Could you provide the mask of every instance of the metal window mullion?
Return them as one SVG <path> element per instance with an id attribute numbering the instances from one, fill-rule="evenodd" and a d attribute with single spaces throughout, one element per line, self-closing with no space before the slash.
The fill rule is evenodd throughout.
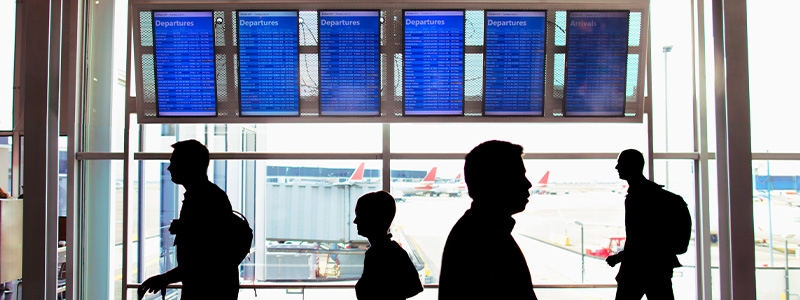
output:
<path id="1" fill-rule="evenodd" d="M 123 165 L 122 218 L 122 236 L 121 283 L 124 287 L 128 282 L 128 269 L 130 234 L 128 229 L 130 220 L 129 219 L 130 203 L 129 192 L 131 153 L 130 134 L 133 125 L 131 116 L 136 113 L 136 103 L 132 101 L 125 101 L 124 125 L 123 142 Z M 127 19 L 125 51 L 126 52 L 125 71 L 125 93 L 124 98 L 127 100 L 131 98 L 131 72 L 130 68 L 132 59 L 131 47 L 133 35 L 132 31 L 134 16 L 132 6 L 128 3 Z M 120 300 L 126 300 L 127 291 L 120 292 Z"/>
<path id="2" fill-rule="evenodd" d="M 76 152 L 75 156 L 77 160 L 123 160 L 127 157 L 125 152 Z"/>
<path id="3" fill-rule="evenodd" d="M 648 178 L 653 181 L 655 177 L 653 162 L 653 148 L 654 143 L 653 136 L 654 127 L 653 127 L 652 82 L 652 62 L 650 54 L 652 50 L 651 46 L 652 42 L 650 35 L 648 34 L 646 39 L 647 43 L 645 54 L 646 68 L 646 85 L 647 97 L 641 97 L 644 99 L 643 115 L 647 116 L 646 123 L 647 121 L 647 149 L 648 171 Z M 647 27 L 649 32 L 651 28 L 649 21 L 650 19 L 648 16 Z M 648 9 L 647 13 L 649 16 L 650 12 Z"/>
<path id="4" fill-rule="evenodd" d="M 28 129 L 30 134 L 26 151 L 28 169 L 25 173 L 26 181 L 37 185 L 29 190 L 23 205 L 23 247 L 25 251 L 22 270 L 25 281 L 23 292 L 27 299 L 53 299 L 56 295 L 57 238 L 58 156 L 58 133 L 59 103 L 61 24 L 61 1 L 24 2 L 22 23 L 25 37 L 21 50 L 23 57 L 21 67 L 24 73 L 21 94 L 29 100 L 24 104 L 28 111 Z"/>
<path id="5" fill-rule="evenodd" d="M 752 153 L 752 159 L 755 160 L 800 160 L 800 153 Z"/>
<path id="6" fill-rule="evenodd" d="M 696 168 L 695 177 L 695 229 L 696 243 L 695 248 L 696 264 L 696 291 L 697 299 L 704 300 L 712 300 L 711 257 L 709 187 L 708 128 L 706 93 L 707 89 L 706 80 L 706 57 L 705 15 L 704 0 L 693 0 L 692 7 L 692 15 L 693 55 L 692 59 L 693 67 L 693 80 L 695 140 L 695 151 L 699 153 L 699 159 L 695 161 Z"/>
<path id="7" fill-rule="evenodd" d="M 83 88 L 83 60 L 85 24 L 84 14 L 85 8 L 83 1 L 74 0 L 65 2 L 66 21 L 64 27 L 67 34 L 64 50 L 65 56 L 63 70 L 66 78 L 62 84 L 66 108 L 66 121 L 59 124 L 66 124 L 67 146 L 67 206 L 66 239 L 67 245 L 83 245 L 82 236 L 80 229 L 83 218 L 80 209 L 83 205 L 79 193 L 79 184 L 82 182 L 79 171 L 82 164 L 75 159 L 75 154 L 79 148 L 79 141 L 81 141 L 80 129 L 78 112 L 83 111 L 79 108 L 82 103 Z M 66 252 L 66 263 L 67 267 L 66 282 L 66 299 L 79 299 L 81 294 L 81 285 L 80 275 L 82 271 L 81 256 L 81 247 L 69 246 Z"/>
<path id="8" fill-rule="evenodd" d="M 721 299 L 756 299 L 753 240 L 752 189 L 752 162 L 750 128 L 746 25 L 746 2 L 742 0 L 712 0 L 715 73 L 717 150 L 718 177 L 719 185 L 720 282 Z"/>
<path id="9" fill-rule="evenodd" d="M 391 151 L 391 143 L 390 134 L 391 124 L 385 123 L 381 125 L 383 129 L 382 140 L 382 176 L 382 187 L 384 191 L 391 192 L 391 158 L 392 160 Z"/>

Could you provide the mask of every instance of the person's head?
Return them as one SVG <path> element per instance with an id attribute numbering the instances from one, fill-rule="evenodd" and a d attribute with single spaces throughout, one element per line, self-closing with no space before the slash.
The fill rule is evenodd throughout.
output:
<path id="1" fill-rule="evenodd" d="M 195 139 L 180 141 L 170 146 L 174 149 L 170 159 L 170 164 L 168 168 L 171 174 L 172 181 L 177 184 L 185 184 L 207 179 L 207 169 L 209 165 L 209 152 L 205 145 Z"/>
<path id="2" fill-rule="evenodd" d="M 633 149 L 628 149 L 621 152 L 618 157 L 617 162 L 615 169 L 618 169 L 619 179 L 627 180 L 636 179 L 643 176 L 644 160 L 642 153 L 637 150 Z"/>
<path id="3" fill-rule="evenodd" d="M 369 238 L 378 238 L 387 234 L 388 231 L 396 212 L 396 208 L 395 199 L 388 193 L 384 191 L 377 191 L 365 194 L 358 199 L 355 210 L 356 217 L 353 223 L 357 225 L 357 230 L 359 235 Z"/>
<path id="4" fill-rule="evenodd" d="M 493 140 L 482 143 L 471 150 L 465 157 L 464 172 L 464 177 L 470 197 L 476 202 L 509 214 L 514 214 L 524 210 L 530 195 L 529 190 L 532 186 L 525 174 L 526 170 L 523 161 L 523 148 L 519 145 L 504 141 Z"/>

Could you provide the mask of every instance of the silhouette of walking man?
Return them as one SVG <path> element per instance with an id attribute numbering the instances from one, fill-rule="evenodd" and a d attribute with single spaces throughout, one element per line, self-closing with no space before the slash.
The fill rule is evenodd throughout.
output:
<path id="1" fill-rule="evenodd" d="M 525 174 L 526 172 L 522 158 L 524 149 L 519 145 L 503 141 L 491 140 L 476 146 L 465 158 L 464 173 L 469 195 L 473 200 L 471 206 L 453 227 L 447 239 L 443 254 L 439 287 L 439 300 L 486 299 L 537 299 L 532 287 L 532 280 L 525 257 L 511 234 L 515 221 L 511 216 L 524 210 L 530 195 L 529 190 L 532 186 Z M 492 246 L 488 259 L 484 250 L 478 250 L 475 243 L 490 242 Z M 490 274 L 478 271 L 485 268 L 486 263 L 492 265 Z"/>
<path id="2" fill-rule="evenodd" d="M 170 233 L 175 235 L 177 266 L 168 272 L 151 277 L 144 281 L 138 290 L 140 300 L 146 292 L 156 293 L 160 291 L 163 297 L 168 284 L 182 282 L 181 300 L 208 299 L 238 299 L 239 277 L 238 263 L 233 263 L 227 257 L 227 245 L 223 241 L 227 231 L 226 221 L 230 219 L 232 207 L 225 192 L 209 181 L 206 173 L 209 163 L 209 150 L 197 140 L 184 140 L 172 145 L 173 151 L 168 169 L 174 183 L 182 185 L 186 190 L 179 218 L 172 221 L 169 229 Z"/>
<path id="3" fill-rule="evenodd" d="M 616 167 L 620 179 L 626 180 L 629 186 L 625 201 L 625 217 L 626 239 L 624 250 L 607 258 L 607 263 L 611 266 L 621 263 L 620 269 L 616 278 L 618 285 L 615 300 L 640 300 L 645 294 L 648 300 L 673 300 L 672 280 L 673 268 L 682 267 L 676 255 L 686 253 L 691 233 L 691 217 L 686 204 L 681 197 L 663 189 L 661 185 L 655 183 L 643 177 L 644 158 L 641 152 L 629 148 L 620 153 Z"/>
<path id="4" fill-rule="evenodd" d="M 368 238 L 370 246 L 365 255 L 363 274 L 355 286 L 357 300 L 398 300 L 405 299 L 415 296 L 423 290 L 418 274 L 407 253 L 398 243 L 390 239 L 392 235 L 388 231 L 396 212 L 395 199 L 388 193 L 384 191 L 378 191 L 365 194 L 359 198 L 355 209 L 356 217 L 354 222 L 357 226 L 358 234 Z"/>

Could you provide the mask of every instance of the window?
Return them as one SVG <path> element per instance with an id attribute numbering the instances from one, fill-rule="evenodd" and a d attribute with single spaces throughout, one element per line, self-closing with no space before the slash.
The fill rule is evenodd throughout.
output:
<path id="1" fill-rule="evenodd" d="M 15 62 L 16 32 L 16 12 L 17 2 L 13 1 L 0 2 L 0 39 L 7 42 L 0 46 L 0 63 L 4 66 L 14 66 Z M 13 127 L 13 100 L 16 96 L 15 93 L 16 88 L 9 88 L 15 86 L 14 75 L 15 68 L 11 68 L 5 67 L 0 74 L 0 84 L 6 87 L 0 93 L 0 130 L 11 130 Z"/>

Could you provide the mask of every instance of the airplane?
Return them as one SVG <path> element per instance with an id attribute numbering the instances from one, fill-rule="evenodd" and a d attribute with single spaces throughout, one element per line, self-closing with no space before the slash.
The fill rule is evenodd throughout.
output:
<path id="1" fill-rule="evenodd" d="M 627 189 L 627 185 L 623 183 L 613 182 L 561 182 L 559 183 L 549 182 L 550 171 L 546 171 L 539 181 L 529 190 L 532 195 L 562 195 L 569 194 L 572 192 L 611 191 L 609 192 L 621 194 Z"/>
<path id="2" fill-rule="evenodd" d="M 432 194 L 439 195 L 446 195 L 450 197 L 462 197 L 466 195 L 467 189 L 466 183 L 464 181 L 460 172 L 455 178 L 455 182 L 441 183 L 437 186 Z"/>
<path id="3" fill-rule="evenodd" d="M 366 182 L 365 177 L 364 179 L 365 163 L 361 162 L 350 177 L 345 181 L 343 182 L 334 183 L 335 186 L 344 185 L 352 185 Z"/>
<path id="4" fill-rule="evenodd" d="M 392 188 L 392 193 L 398 195 L 394 198 L 399 198 L 418 195 L 429 195 L 435 193 L 435 189 L 440 185 L 435 183 L 437 167 L 433 167 L 427 174 L 421 182 L 392 182 L 391 186 Z"/>

